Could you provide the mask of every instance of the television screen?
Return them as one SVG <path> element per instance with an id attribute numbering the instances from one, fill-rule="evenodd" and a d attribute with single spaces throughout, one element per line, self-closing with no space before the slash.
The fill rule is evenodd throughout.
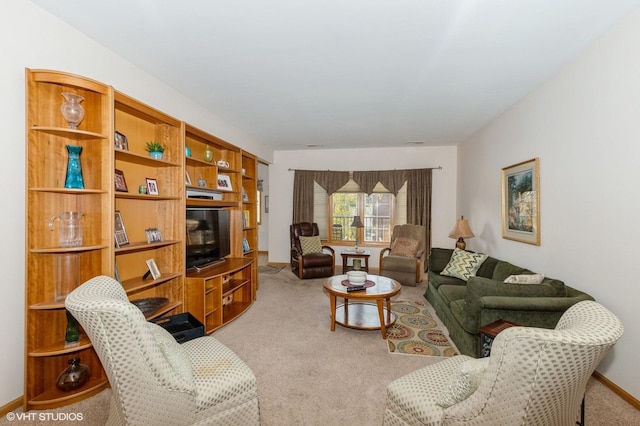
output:
<path id="1" fill-rule="evenodd" d="M 186 265 L 187 269 L 201 268 L 222 260 L 230 254 L 230 229 L 229 210 L 201 207 L 188 207 L 186 213 Z"/>

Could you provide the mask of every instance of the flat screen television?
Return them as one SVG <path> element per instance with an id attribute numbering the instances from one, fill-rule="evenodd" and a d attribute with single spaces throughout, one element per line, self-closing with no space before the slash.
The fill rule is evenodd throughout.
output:
<path id="1" fill-rule="evenodd" d="M 224 209 L 211 208 L 205 207 L 187 207 L 186 214 L 186 266 L 187 270 L 199 269 L 220 261 L 230 254 L 230 228 L 229 211 Z"/>

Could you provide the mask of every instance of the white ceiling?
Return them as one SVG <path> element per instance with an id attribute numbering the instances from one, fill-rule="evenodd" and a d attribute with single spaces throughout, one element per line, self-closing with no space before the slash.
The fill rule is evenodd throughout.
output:
<path id="1" fill-rule="evenodd" d="M 326 148 L 384 147 L 405 145 L 408 141 L 424 141 L 424 145 L 455 145 L 468 137 L 546 79 L 625 16 L 640 6 L 639 0 L 199 0 L 31 0 L 33 2 L 202 105 L 252 137 L 277 149 L 305 149 L 306 145 L 320 145 Z"/>

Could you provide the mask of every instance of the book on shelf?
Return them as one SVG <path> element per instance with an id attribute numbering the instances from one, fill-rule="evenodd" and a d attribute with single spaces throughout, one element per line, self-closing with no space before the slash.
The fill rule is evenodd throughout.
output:
<path id="1" fill-rule="evenodd" d="M 250 211 L 248 210 L 243 210 L 242 215 L 243 224 L 243 228 L 248 228 L 251 226 L 250 217 Z"/>
<path id="2" fill-rule="evenodd" d="M 243 248 L 243 252 L 246 253 L 250 251 L 251 249 L 248 240 L 245 238 L 243 238 L 243 244 L 242 242 Z"/>

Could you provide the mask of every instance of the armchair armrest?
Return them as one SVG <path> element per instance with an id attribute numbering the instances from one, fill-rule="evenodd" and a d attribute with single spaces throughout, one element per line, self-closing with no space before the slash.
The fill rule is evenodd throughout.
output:
<path id="1" fill-rule="evenodd" d="M 328 251 L 331 256 L 335 259 L 335 251 L 332 247 L 324 245 L 323 244 L 322 249 Z"/>
<path id="2" fill-rule="evenodd" d="M 391 252 L 391 248 L 390 247 L 386 247 L 382 249 L 379 254 L 379 265 L 382 265 L 382 260 L 385 255 L 387 255 Z"/>

